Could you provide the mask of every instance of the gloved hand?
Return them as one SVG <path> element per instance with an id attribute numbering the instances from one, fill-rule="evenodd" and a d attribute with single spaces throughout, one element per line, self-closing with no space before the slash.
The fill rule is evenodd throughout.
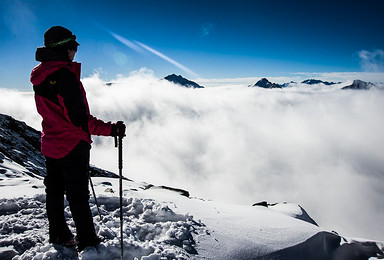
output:
<path id="1" fill-rule="evenodd" d="M 125 135 L 126 126 L 125 125 L 122 121 L 118 121 L 117 123 L 113 124 L 112 123 L 112 127 L 111 131 L 110 136 L 117 137 L 124 137 Z"/>

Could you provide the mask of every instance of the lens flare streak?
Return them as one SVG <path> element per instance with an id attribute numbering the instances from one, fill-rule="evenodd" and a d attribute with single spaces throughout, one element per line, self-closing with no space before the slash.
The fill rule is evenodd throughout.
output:
<path id="1" fill-rule="evenodd" d="M 113 32 L 109 33 L 117 40 L 126 46 L 130 48 L 136 52 L 139 53 L 143 54 L 145 50 L 157 56 L 175 66 L 185 72 L 194 77 L 198 77 L 198 74 L 193 71 L 190 69 L 171 58 L 160 52 L 143 43 L 137 41 L 133 41 L 129 40 L 124 37 Z"/>

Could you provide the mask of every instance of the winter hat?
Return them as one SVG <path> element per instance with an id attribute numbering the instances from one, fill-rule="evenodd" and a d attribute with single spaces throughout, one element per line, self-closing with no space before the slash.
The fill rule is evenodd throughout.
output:
<path id="1" fill-rule="evenodd" d="M 72 34 L 73 33 L 69 30 L 61 26 L 53 26 L 46 31 L 44 35 L 44 43 L 45 47 L 62 47 L 68 49 L 70 49 L 76 47 L 80 45 L 76 40 L 76 36 Z"/>

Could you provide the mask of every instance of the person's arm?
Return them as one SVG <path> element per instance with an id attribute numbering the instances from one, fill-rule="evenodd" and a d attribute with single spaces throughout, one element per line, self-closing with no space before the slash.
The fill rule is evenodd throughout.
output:
<path id="1" fill-rule="evenodd" d="M 112 124 L 109 122 L 105 123 L 105 122 L 91 115 L 89 115 L 88 118 L 88 122 L 89 130 L 91 134 L 92 135 L 111 136 L 112 130 Z"/>

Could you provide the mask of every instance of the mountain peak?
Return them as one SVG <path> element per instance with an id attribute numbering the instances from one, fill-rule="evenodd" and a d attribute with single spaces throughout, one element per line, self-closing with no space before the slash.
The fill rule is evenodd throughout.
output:
<path id="1" fill-rule="evenodd" d="M 283 88 L 278 84 L 270 82 L 267 78 L 263 78 L 261 79 L 252 86 L 254 87 L 258 87 L 271 89 L 272 88 Z"/>
<path id="2" fill-rule="evenodd" d="M 367 90 L 375 86 L 376 85 L 370 82 L 366 82 L 359 80 L 354 80 L 352 84 L 344 87 L 341 89 L 346 89 L 363 90 Z"/>
<path id="3" fill-rule="evenodd" d="M 167 76 L 163 79 L 165 79 L 176 84 L 180 85 L 184 87 L 191 88 L 203 88 L 205 87 L 201 86 L 195 82 L 189 80 L 185 78 L 180 75 L 179 75 L 172 74 Z"/>
<path id="4" fill-rule="evenodd" d="M 337 84 L 339 83 L 325 81 L 313 79 L 309 79 L 305 80 L 301 83 L 311 85 L 317 84 L 321 84 L 319 83 L 326 85 L 332 85 Z"/>

